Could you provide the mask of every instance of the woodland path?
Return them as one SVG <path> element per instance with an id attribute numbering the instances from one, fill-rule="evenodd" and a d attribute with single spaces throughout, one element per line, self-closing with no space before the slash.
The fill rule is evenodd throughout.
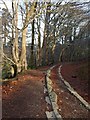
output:
<path id="1" fill-rule="evenodd" d="M 2 108 L 3 118 L 46 118 L 45 112 L 46 106 L 44 98 L 44 89 L 43 91 L 44 85 L 44 75 L 41 71 L 37 70 L 38 71 L 34 70 L 31 70 L 33 71 L 26 72 L 26 74 L 18 76 L 18 80 L 17 82 L 15 81 L 11 83 L 7 87 L 3 88 L 3 98 L 2 105 L 3 103 Z"/>
<path id="2" fill-rule="evenodd" d="M 45 111 L 49 110 L 50 112 L 51 108 L 45 101 L 44 87 L 45 83 L 45 74 L 42 74 L 50 67 L 44 67 L 46 68 L 36 69 L 38 70 L 25 71 L 27 72 L 18 76 L 18 80 L 14 81 L 10 83 L 6 86 L 3 86 L 3 102 L 2 100 L 3 106 L 2 104 L 3 112 L 3 120 L 4 120 L 4 118 L 42 118 L 47 119 L 46 116 Z M 52 80 L 53 84 L 53 88 L 56 93 L 58 97 L 58 104 L 59 108 L 58 110 L 62 118 L 80 118 L 84 119 L 84 120 L 88 118 L 89 112 L 81 103 L 78 99 L 71 94 L 66 88 L 66 87 L 62 81 L 61 81 L 58 73 L 58 69 L 60 65 L 56 65 L 51 71 L 50 79 Z"/>

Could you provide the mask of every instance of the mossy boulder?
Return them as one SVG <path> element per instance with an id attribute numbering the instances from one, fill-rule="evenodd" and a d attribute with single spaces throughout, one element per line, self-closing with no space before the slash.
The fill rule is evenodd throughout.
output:
<path id="1" fill-rule="evenodd" d="M 2 78 L 5 79 L 6 78 L 10 78 L 14 76 L 14 70 L 13 66 L 8 63 L 4 63 L 2 70 Z"/>

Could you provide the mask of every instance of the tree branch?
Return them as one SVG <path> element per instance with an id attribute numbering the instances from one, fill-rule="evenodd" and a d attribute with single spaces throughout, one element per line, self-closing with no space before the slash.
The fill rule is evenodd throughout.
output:
<path id="1" fill-rule="evenodd" d="M 11 63 L 15 64 L 15 62 L 11 59 L 8 57 L 7 58 L 7 54 L 6 56 L 4 52 L 3 54 L 3 57 L 10 61 Z"/>

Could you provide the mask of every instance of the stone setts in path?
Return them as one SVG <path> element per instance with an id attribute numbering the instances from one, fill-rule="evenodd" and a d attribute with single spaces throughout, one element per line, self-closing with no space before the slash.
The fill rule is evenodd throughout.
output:
<path id="1" fill-rule="evenodd" d="M 48 77 L 50 77 L 51 69 L 53 69 L 54 66 L 52 67 L 47 71 L 46 80 L 46 85 L 48 94 L 48 98 L 47 95 L 45 99 L 48 104 L 50 104 L 53 110 L 53 111 L 48 112 L 50 111 L 46 111 L 46 115 L 49 120 L 51 118 L 53 120 L 57 119 L 61 120 L 62 118 L 58 111 L 58 107 L 59 109 L 57 102 L 57 94 L 53 91 L 53 87 L 52 80 Z M 45 89 L 46 89 L 46 88 L 45 87 Z M 44 91 L 45 91 L 45 90 L 44 89 Z"/>

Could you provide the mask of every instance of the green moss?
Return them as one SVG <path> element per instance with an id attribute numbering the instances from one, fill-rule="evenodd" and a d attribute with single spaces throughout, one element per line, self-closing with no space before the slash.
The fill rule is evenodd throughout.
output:
<path id="1" fill-rule="evenodd" d="M 10 75 L 10 68 L 11 70 L 10 66 L 11 68 L 10 64 L 5 62 L 4 64 L 3 62 L 2 74 L 2 78 L 5 79 L 3 78 L 8 78 Z"/>

